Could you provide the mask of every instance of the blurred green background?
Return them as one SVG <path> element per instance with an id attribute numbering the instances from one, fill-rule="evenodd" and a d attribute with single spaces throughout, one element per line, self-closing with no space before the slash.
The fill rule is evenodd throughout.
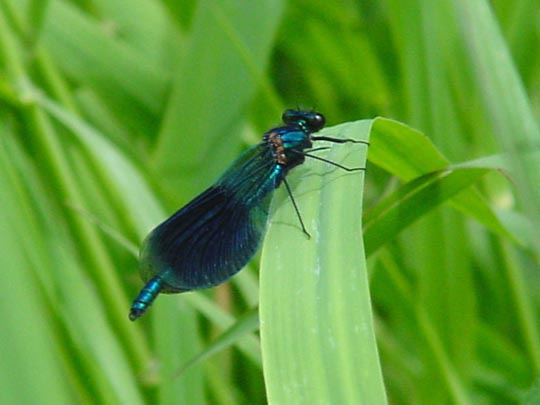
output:
<path id="1" fill-rule="evenodd" d="M 141 285 L 137 271 L 137 246 L 152 227 L 209 185 L 245 147 L 257 142 L 264 131 L 278 124 L 282 109 L 300 106 L 324 112 L 329 125 L 383 116 L 400 121 L 425 134 L 452 165 L 445 173 L 455 174 L 461 185 L 449 185 L 442 174 L 419 169 L 437 153 L 412 147 L 422 140 L 421 134 L 389 121 L 373 121 L 373 160 L 369 153 L 364 198 L 369 281 L 380 364 L 366 364 L 365 374 L 377 377 L 381 367 L 387 398 L 375 389 L 376 403 L 415 404 L 540 403 L 540 237 L 540 2 L 533 0 L 393 0 L 363 1 L 131 0 L 0 0 L 0 268 L 2 291 L 0 295 L 0 404 L 266 403 L 267 396 L 278 399 L 281 382 L 268 364 L 262 367 L 257 322 L 257 262 L 225 285 L 207 292 L 160 298 L 147 316 L 134 324 L 127 320 L 128 307 Z M 172 380 L 173 371 L 200 354 L 209 356 Z M 349 376 L 346 368 L 331 379 L 359 381 L 366 376 Z M 294 335 L 294 325 L 287 326 L 282 336 Z M 418 165 L 415 177 L 403 168 Z M 393 133 L 399 141 L 383 143 Z M 306 402 L 299 392 L 294 403 Z"/>

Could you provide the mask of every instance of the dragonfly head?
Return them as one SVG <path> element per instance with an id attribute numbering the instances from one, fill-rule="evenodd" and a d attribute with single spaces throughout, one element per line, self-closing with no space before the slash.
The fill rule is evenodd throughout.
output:
<path id="1" fill-rule="evenodd" d="M 283 112 L 282 118 L 283 122 L 288 125 L 296 125 L 301 127 L 305 131 L 309 133 L 313 133 L 318 131 L 322 129 L 325 125 L 325 117 L 321 114 L 314 111 L 308 111 L 288 109 Z"/>

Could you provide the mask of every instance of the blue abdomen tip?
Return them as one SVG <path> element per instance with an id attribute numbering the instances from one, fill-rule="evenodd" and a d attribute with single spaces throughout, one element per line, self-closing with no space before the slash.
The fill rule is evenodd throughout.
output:
<path id="1" fill-rule="evenodd" d="M 144 314 L 161 291 L 163 287 L 162 280 L 160 276 L 156 276 L 147 283 L 140 292 L 136 299 L 134 301 L 131 307 L 129 315 L 129 319 L 133 321 L 137 319 Z"/>

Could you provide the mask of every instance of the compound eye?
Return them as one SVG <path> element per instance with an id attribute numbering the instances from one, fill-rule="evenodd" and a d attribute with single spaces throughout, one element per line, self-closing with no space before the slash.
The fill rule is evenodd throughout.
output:
<path id="1" fill-rule="evenodd" d="M 313 112 L 308 118 L 307 122 L 311 130 L 315 132 L 320 130 L 321 129 L 325 126 L 325 118 L 322 114 Z"/>
<path id="2" fill-rule="evenodd" d="M 282 121 L 287 125 L 298 122 L 299 117 L 300 119 L 299 112 L 300 111 L 289 109 L 288 109 L 283 112 L 282 117 Z"/>

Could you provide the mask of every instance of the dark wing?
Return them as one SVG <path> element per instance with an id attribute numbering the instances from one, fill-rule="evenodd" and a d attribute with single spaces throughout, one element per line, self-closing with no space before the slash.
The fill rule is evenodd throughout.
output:
<path id="1" fill-rule="evenodd" d="M 184 291 L 211 287 L 225 281 L 246 265 L 259 248 L 265 230 L 272 191 L 275 187 L 275 164 L 266 145 L 262 144 L 247 150 L 216 183 L 152 231 L 145 241 L 141 250 L 141 271 L 145 282 L 160 273 L 164 282 L 164 292 Z"/>

